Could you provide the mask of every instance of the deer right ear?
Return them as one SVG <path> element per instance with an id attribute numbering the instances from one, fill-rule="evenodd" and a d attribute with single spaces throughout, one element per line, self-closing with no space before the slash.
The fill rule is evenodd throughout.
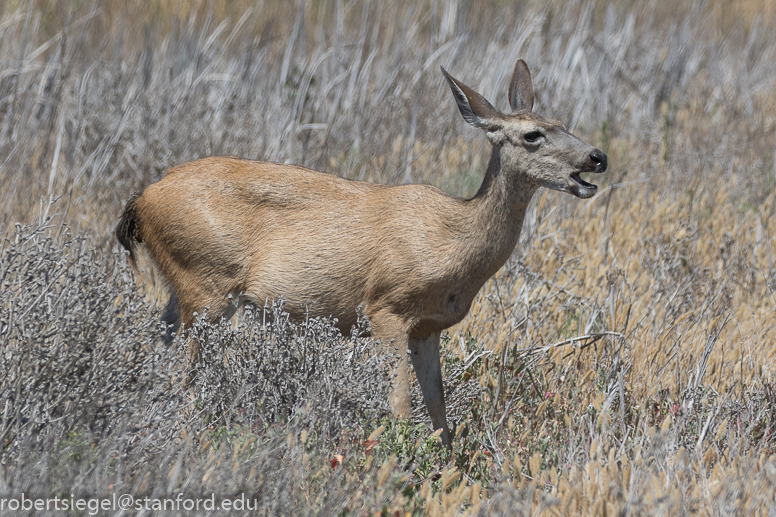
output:
<path id="1" fill-rule="evenodd" d="M 481 95 L 449 75 L 445 69 L 440 66 L 441 70 L 451 89 L 458 106 L 460 112 L 466 122 L 475 127 L 487 130 L 494 130 L 502 126 L 497 123 L 500 113 Z"/>
<path id="2" fill-rule="evenodd" d="M 517 60 L 510 83 L 508 95 L 511 108 L 514 112 L 526 110 L 531 112 L 534 102 L 534 94 L 531 75 L 526 63 L 521 59 Z"/>

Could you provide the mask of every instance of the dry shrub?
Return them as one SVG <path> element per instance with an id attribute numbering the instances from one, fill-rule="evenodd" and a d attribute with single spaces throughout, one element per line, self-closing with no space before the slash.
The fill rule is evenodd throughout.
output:
<path id="1" fill-rule="evenodd" d="M 56 449 L 58 441 L 72 432 L 88 431 L 96 436 L 109 435 L 130 421 L 134 430 L 145 427 L 155 411 L 145 412 L 158 404 L 161 396 L 167 404 L 175 400 L 169 389 L 169 372 L 160 355 L 154 352 L 154 343 L 158 334 L 158 321 L 137 294 L 126 271 L 117 269 L 112 257 L 98 253 L 88 246 L 84 237 L 73 237 L 66 227 L 46 218 L 31 227 L 17 226 L 15 236 L 2 244 L 0 260 L 0 369 L 3 373 L 0 386 L 2 456 L 6 461 L 24 452 Z"/>
<path id="2" fill-rule="evenodd" d="M 354 327 L 350 340 L 345 340 L 331 322 L 321 318 L 311 318 L 301 324 L 294 323 L 282 309 L 282 302 L 262 309 L 247 306 L 237 327 L 224 320 L 217 324 L 211 324 L 201 318 L 195 323 L 191 337 L 203 343 L 201 364 L 196 370 L 195 392 L 199 402 L 206 410 L 211 424 L 233 426 L 235 415 L 240 415 L 237 421 L 261 428 L 274 422 L 293 419 L 325 436 L 340 434 L 343 428 L 352 428 L 366 422 L 374 422 L 390 413 L 387 403 L 390 379 L 383 372 L 384 359 L 377 355 L 374 341 L 360 336 L 368 331 L 366 320 L 362 319 L 358 327 Z"/>
<path id="3" fill-rule="evenodd" d="M 306 505 L 325 514 L 354 498 L 353 484 L 335 472 L 318 485 L 331 496 L 314 504 L 306 502 L 312 470 L 328 463 L 332 439 L 338 439 L 344 428 L 353 431 L 360 425 L 375 427 L 387 411 L 388 378 L 372 341 L 357 336 L 366 329 L 359 327 L 348 341 L 326 320 L 311 320 L 300 325 L 290 321 L 279 305 L 263 310 L 247 310 L 240 326 L 197 321 L 192 334 L 204 343 L 203 362 L 191 390 L 180 387 L 185 363 L 184 339 L 178 338 L 171 348 L 164 344 L 165 334 L 156 314 L 138 293 L 127 267 L 87 246 L 83 237 L 72 237 L 67 227 L 45 218 L 30 227 L 17 226 L 16 234 L 0 246 L 0 390 L 2 462 L 7 468 L 0 479 L 0 498 L 68 496 L 89 497 L 121 491 L 138 497 L 168 497 L 172 490 L 200 498 L 215 492 L 219 498 L 245 495 L 271 514 L 289 514 Z M 232 447 L 236 441 L 244 454 L 235 457 Z M 297 440 L 306 435 L 309 448 Z M 198 396 L 192 411 L 191 393 Z"/>

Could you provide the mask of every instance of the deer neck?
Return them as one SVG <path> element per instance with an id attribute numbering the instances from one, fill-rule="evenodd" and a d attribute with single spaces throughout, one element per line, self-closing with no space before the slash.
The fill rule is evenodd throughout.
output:
<path id="1" fill-rule="evenodd" d="M 526 211 L 534 194 L 538 187 L 528 181 L 515 181 L 516 174 L 520 175 L 514 164 L 505 164 L 499 147 L 494 147 L 483 182 L 476 195 L 467 202 L 471 211 L 471 228 L 461 243 L 466 249 L 461 250 L 466 259 L 468 267 L 474 277 L 484 277 L 483 283 L 505 263 L 513 251 L 518 241 Z"/>

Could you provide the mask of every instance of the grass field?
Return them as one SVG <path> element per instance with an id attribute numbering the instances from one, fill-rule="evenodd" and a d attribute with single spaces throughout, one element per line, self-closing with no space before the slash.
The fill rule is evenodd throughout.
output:
<path id="1" fill-rule="evenodd" d="M 15 514 L 12 499 L 107 499 L 126 493 L 139 500 L 189 498 L 250 499 L 266 515 L 772 515 L 776 510 L 776 254 L 770 218 L 776 213 L 776 6 L 774 0 L 526 2 L 211 1 L 196 3 L 168 0 L 69 2 L 7 0 L 0 4 L 0 488 L 0 514 Z M 247 312 L 237 326 L 200 324 L 195 330 L 207 347 L 194 401 L 180 387 L 185 343 L 164 346 L 159 320 L 164 301 L 152 277 L 139 289 L 112 232 L 127 199 L 176 164 L 215 154 L 298 164 L 355 179 L 386 183 L 429 183 L 462 197 L 475 193 L 486 167 L 489 143 L 461 119 L 438 65 L 506 111 L 508 78 L 519 56 L 531 67 L 537 96 L 534 111 L 559 121 L 610 156 L 597 197 L 585 201 L 541 189 L 529 210 L 518 247 L 506 266 L 482 289 L 465 321 L 450 329 L 443 341 L 445 385 L 457 441 L 449 457 L 430 431 L 418 391 L 410 421 L 389 418 L 381 362 L 368 338 L 339 336 L 325 321 L 288 322 L 278 306 Z M 71 514 L 116 513 L 87 506 Z M 191 514 L 185 508 L 169 506 L 165 514 Z M 35 514 L 61 515 L 52 506 Z"/>

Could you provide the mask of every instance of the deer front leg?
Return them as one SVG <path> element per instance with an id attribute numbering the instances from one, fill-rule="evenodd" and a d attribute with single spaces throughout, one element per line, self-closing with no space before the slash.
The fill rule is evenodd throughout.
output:
<path id="1" fill-rule="evenodd" d="M 389 401 L 392 413 L 397 418 L 411 418 L 411 402 L 410 385 L 409 366 L 406 351 L 406 340 L 404 340 L 404 353 L 399 361 L 394 366 L 393 388 L 389 396 Z M 388 353 L 395 353 L 391 349 Z"/>
<path id="2" fill-rule="evenodd" d="M 446 411 L 439 353 L 440 339 L 440 332 L 419 338 L 409 338 L 410 357 L 420 385 L 424 401 L 430 415 L 434 430 L 443 429 L 440 438 L 445 446 L 451 447 L 451 439 L 446 420 Z"/>
<path id="3" fill-rule="evenodd" d="M 409 418 L 411 414 L 411 403 L 408 352 L 408 329 L 401 319 L 393 315 L 378 313 L 370 317 L 373 337 L 381 342 L 380 354 L 391 356 L 391 362 L 386 368 L 386 373 L 392 380 L 392 390 L 389 395 L 389 402 L 393 415 L 398 418 Z"/>

